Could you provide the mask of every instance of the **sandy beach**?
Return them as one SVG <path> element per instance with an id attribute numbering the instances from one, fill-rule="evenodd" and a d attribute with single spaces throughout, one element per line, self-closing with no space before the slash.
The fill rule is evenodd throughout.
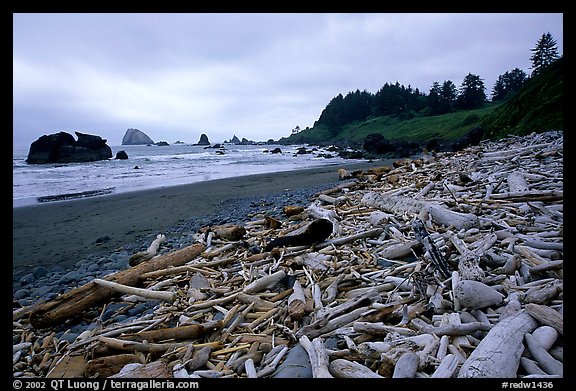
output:
<path id="1" fill-rule="evenodd" d="M 59 265 L 63 267 L 71 266 L 88 254 L 100 252 L 107 253 L 147 235 L 161 233 L 167 228 L 193 218 L 215 213 L 226 214 L 227 210 L 225 201 L 240 198 L 250 197 L 304 188 L 316 185 L 338 182 L 338 168 L 350 170 L 365 169 L 390 164 L 390 161 L 361 162 L 351 161 L 345 164 L 293 171 L 245 176 L 135 192 L 121 193 L 75 200 L 63 201 L 13 208 L 13 269 L 29 267 Z M 109 240 L 97 244 L 97 239 L 106 236 Z"/>

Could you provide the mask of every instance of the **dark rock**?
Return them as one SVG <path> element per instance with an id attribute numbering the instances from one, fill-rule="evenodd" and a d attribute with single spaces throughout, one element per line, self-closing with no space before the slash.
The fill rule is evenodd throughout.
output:
<path id="1" fill-rule="evenodd" d="M 278 153 L 282 154 L 282 152 L 280 148 L 278 147 L 274 148 L 271 152 L 273 154 L 278 154 Z"/>
<path id="2" fill-rule="evenodd" d="M 22 285 L 25 285 L 33 283 L 36 279 L 34 275 L 31 273 L 30 273 L 23 276 L 19 279 L 19 283 Z"/>
<path id="3" fill-rule="evenodd" d="M 116 152 L 115 160 L 116 159 L 124 160 L 128 159 L 128 154 L 123 150 Z"/>
<path id="4" fill-rule="evenodd" d="M 137 129 L 129 128 L 126 132 L 122 140 L 122 145 L 141 145 L 154 144 L 153 140 L 143 132 Z"/>
<path id="5" fill-rule="evenodd" d="M 169 146 L 169 144 L 165 141 L 159 141 L 154 144 L 157 146 Z"/>
<path id="6" fill-rule="evenodd" d="M 210 145 L 209 139 L 208 138 L 206 134 L 201 134 L 200 138 L 198 142 L 199 143 L 193 144 L 197 146 L 203 146 L 201 145 L 207 146 L 205 145 Z"/>
<path id="7" fill-rule="evenodd" d="M 383 154 L 395 151 L 394 150 L 394 147 L 390 141 L 386 139 L 383 135 L 376 133 L 368 134 L 364 140 L 363 147 L 367 152 L 375 154 Z"/>
<path id="8" fill-rule="evenodd" d="M 36 278 L 40 278 L 45 276 L 48 272 L 46 268 L 42 266 L 41 266 L 34 268 L 33 274 L 35 277 Z"/>
<path id="9" fill-rule="evenodd" d="M 75 282 L 80 280 L 82 276 L 81 275 L 78 271 L 70 271 L 60 278 L 59 283 L 60 284 L 68 284 L 72 282 Z"/>
<path id="10" fill-rule="evenodd" d="M 98 237 L 95 242 L 97 244 L 104 243 L 111 240 L 111 237 L 108 235 L 105 235 Z"/>
<path id="11" fill-rule="evenodd" d="M 229 143 L 234 144 L 240 144 L 241 141 L 240 141 L 236 135 L 234 135 L 232 139 L 229 142 Z"/>
<path id="12" fill-rule="evenodd" d="M 108 159 L 112 157 L 112 150 L 106 143 L 107 139 L 103 139 L 99 136 L 86 134 L 79 132 L 75 132 L 78 138 L 77 142 L 73 136 L 65 132 L 60 132 L 55 134 L 47 135 L 42 136 L 31 144 L 28 156 L 26 162 L 30 164 L 62 163 L 95 161 Z"/>
<path id="13" fill-rule="evenodd" d="M 284 361 L 278 367 L 272 378 L 312 378 L 313 376 L 310 360 L 307 352 L 300 344 L 296 344 L 288 353 Z"/>

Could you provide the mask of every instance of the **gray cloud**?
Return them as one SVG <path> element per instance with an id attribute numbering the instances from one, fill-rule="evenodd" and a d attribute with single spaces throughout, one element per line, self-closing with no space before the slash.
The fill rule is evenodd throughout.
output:
<path id="1" fill-rule="evenodd" d="M 531 49 L 543 33 L 550 32 L 563 53 L 563 14 L 490 14 L 280 14 L 13 14 L 13 84 L 14 144 L 26 145 L 46 133 L 78 130 L 101 135 L 112 145 L 118 145 L 127 127 L 138 127 L 156 140 L 196 142 L 202 132 L 215 142 L 231 138 L 233 134 L 257 140 L 277 139 L 289 135 L 292 127 L 311 127 L 331 98 L 358 89 L 375 93 L 385 82 L 399 82 L 427 92 L 434 81 L 452 80 L 458 86 L 469 72 L 483 77 L 489 93 L 498 75 L 517 67 L 529 73 Z"/>

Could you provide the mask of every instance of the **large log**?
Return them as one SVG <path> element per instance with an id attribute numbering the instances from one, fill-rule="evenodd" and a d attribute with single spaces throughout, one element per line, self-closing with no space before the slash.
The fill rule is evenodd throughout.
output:
<path id="1" fill-rule="evenodd" d="M 376 192 L 368 192 L 362 197 L 361 204 L 366 206 L 380 208 L 389 212 L 398 213 L 406 212 L 416 214 L 418 214 L 423 211 L 427 211 L 435 223 L 446 226 L 454 226 L 456 230 L 473 228 L 474 227 L 479 227 L 480 223 L 478 217 L 472 214 L 455 212 L 440 205 L 430 202 L 426 202 L 409 197 L 401 196 L 385 196 Z"/>
<path id="2" fill-rule="evenodd" d="M 40 329 L 58 325 L 71 318 L 79 316 L 86 310 L 111 297 L 121 294 L 92 281 L 84 285 L 69 291 L 48 302 L 40 304 L 30 315 L 30 322 L 33 327 Z M 203 244 L 198 243 L 173 252 L 159 256 L 128 269 L 106 276 L 105 280 L 129 286 L 136 286 L 140 281 L 143 274 L 153 271 L 167 268 L 171 266 L 180 266 L 200 255 L 205 248 Z"/>
<path id="3" fill-rule="evenodd" d="M 521 356 L 524 351 L 524 335 L 533 331 L 538 325 L 537 321 L 524 310 L 514 315 L 506 318 L 497 323 L 482 340 L 462 365 L 458 375 L 459 378 L 516 378 Z"/>

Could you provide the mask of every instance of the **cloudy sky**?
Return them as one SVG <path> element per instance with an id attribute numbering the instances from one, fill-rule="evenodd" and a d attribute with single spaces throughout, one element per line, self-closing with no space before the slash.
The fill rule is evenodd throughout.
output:
<path id="1" fill-rule="evenodd" d="M 139 128 L 156 141 L 196 143 L 203 132 L 214 142 L 221 142 L 235 135 L 257 141 L 287 137 L 294 127 L 311 127 L 332 97 L 359 89 L 375 93 L 387 82 L 408 85 L 427 93 L 434 81 L 452 80 L 458 87 L 469 72 L 483 78 L 489 95 L 498 76 L 517 67 L 530 74 L 532 49 L 543 33 L 550 32 L 563 55 L 563 13 L 242 13 L 81 13 L 14 13 L 13 18 L 13 144 L 25 147 L 44 134 L 78 131 L 103 136 L 111 146 L 120 144 L 127 128 Z"/>

